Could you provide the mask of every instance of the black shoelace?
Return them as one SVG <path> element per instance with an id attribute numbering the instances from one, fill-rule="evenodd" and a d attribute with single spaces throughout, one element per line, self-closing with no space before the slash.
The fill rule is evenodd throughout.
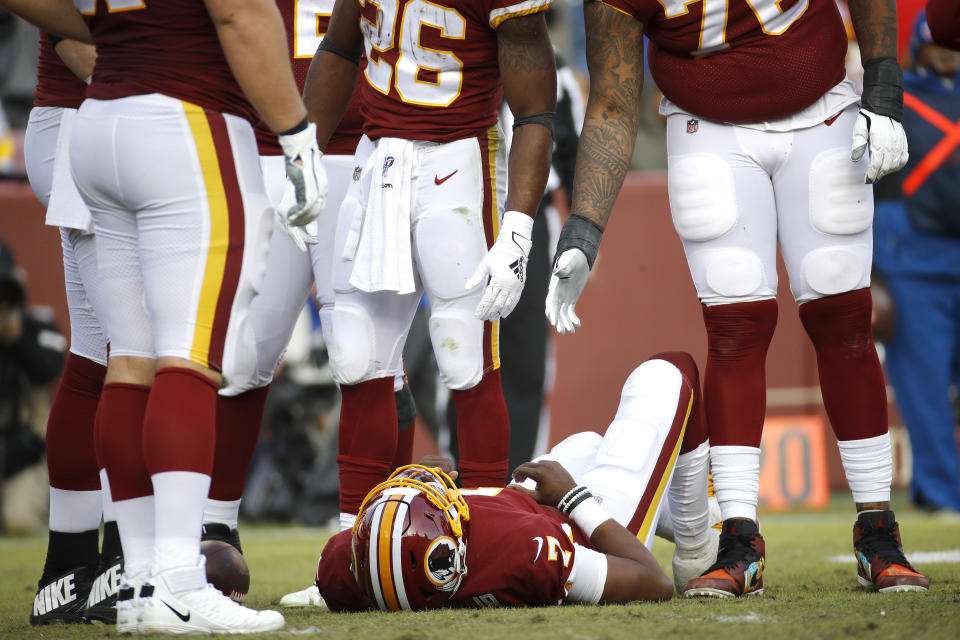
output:
<path id="1" fill-rule="evenodd" d="M 738 563 L 742 562 L 747 554 L 753 551 L 751 544 L 753 535 L 722 535 L 720 541 L 720 547 L 717 561 L 708 569 L 708 573 L 714 570 L 732 568 Z"/>
<path id="2" fill-rule="evenodd" d="M 874 556 L 881 558 L 892 564 L 899 564 L 906 567 L 910 567 L 904 555 L 901 547 L 893 534 L 892 530 L 875 528 L 865 530 L 858 545 L 869 560 Z"/>

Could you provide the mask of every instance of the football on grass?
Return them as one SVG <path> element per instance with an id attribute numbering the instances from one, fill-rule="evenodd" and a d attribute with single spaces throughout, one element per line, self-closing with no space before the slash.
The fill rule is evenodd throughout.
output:
<path id="1" fill-rule="evenodd" d="M 243 556 L 238 550 L 228 543 L 220 540 L 209 540 L 201 542 L 201 552 L 206 558 L 206 569 L 207 581 L 216 588 L 236 602 L 241 603 L 246 599 L 249 588 L 250 580 L 249 569 Z"/>

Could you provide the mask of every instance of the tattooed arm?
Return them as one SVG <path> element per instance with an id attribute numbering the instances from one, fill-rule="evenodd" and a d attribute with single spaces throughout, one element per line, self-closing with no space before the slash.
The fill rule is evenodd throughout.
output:
<path id="1" fill-rule="evenodd" d="M 498 56 L 500 73 L 506 100 L 516 121 L 527 116 L 556 112 L 556 75 L 555 58 L 543 12 L 505 20 L 497 30 Z M 508 192 L 505 210 L 522 212 L 532 217 L 536 214 L 546 185 L 552 154 L 552 131 L 539 123 L 516 127 L 509 158 Z"/>
<path id="2" fill-rule="evenodd" d="M 849 0 L 848 4 L 854 29 L 861 53 L 861 58 L 865 61 L 876 58 L 897 58 L 897 13 L 895 0 Z"/>
<path id="3" fill-rule="evenodd" d="M 634 18 L 601 2 L 587 2 L 584 6 L 586 34 L 586 51 L 590 77 L 590 86 L 585 118 L 577 154 L 572 213 L 593 222 L 601 231 L 605 228 L 630 163 L 639 125 L 640 96 L 643 82 L 643 24 Z"/>

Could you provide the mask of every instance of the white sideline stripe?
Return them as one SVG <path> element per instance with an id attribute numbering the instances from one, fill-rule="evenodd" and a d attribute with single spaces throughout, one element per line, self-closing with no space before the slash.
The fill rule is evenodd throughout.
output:
<path id="1" fill-rule="evenodd" d="M 960 549 L 954 549 L 952 550 L 931 551 L 923 552 L 915 552 L 907 554 L 907 559 L 912 563 L 960 563 Z M 828 558 L 830 562 L 847 564 L 856 562 L 855 557 L 851 554 L 845 554 L 832 556 Z"/>

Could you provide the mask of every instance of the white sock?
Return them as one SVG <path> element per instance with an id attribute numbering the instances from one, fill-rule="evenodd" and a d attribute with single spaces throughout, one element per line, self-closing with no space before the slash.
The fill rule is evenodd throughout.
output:
<path id="1" fill-rule="evenodd" d="M 760 448 L 744 446 L 710 446 L 710 459 L 715 492 L 719 503 L 723 520 L 734 518 L 746 518 L 756 521 L 759 483 Z"/>
<path id="2" fill-rule="evenodd" d="M 210 499 L 206 500 L 202 521 L 204 524 L 211 523 L 219 523 L 226 524 L 231 530 L 238 528 L 238 520 L 241 500 L 225 501 Z"/>
<path id="3" fill-rule="evenodd" d="M 890 500 L 890 488 L 892 481 L 892 454 L 889 433 L 883 435 L 864 439 L 837 442 L 843 466 L 855 503 L 878 502 L 886 502 Z"/>
<path id="4" fill-rule="evenodd" d="M 154 536 L 154 495 L 113 502 L 124 556 L 124 575 L 133 576 L 149 572 L 153 562 Z"/>
<path id="5" fill-rule="evenodd" d="M 109 483 L 107 473 L 105 468 L 101 468 L 99 473 L 100 477 L 103 518 L 104 522 L 116 521 L 116 517 L 112 494 Z"/>
<path id="6" fill-rule="evenodd" d="M 151 475 L 155 498 L 156 536 L 154 547 L 154 571 L 158 572 L 177 567 L 197 565 L 200 553 L 199 549 L 204 508 L 210 485 L 210 476 L 190 471 L 168 471 Z"/>
<path id="7" fill-rule="evenodd" d="M 700 548 L 707 540 L 709 527 L 708 492 L 708 482 L 710 455 L 709 441 L 705 441 L 693 450 L 678 456 L 668 494 L 669 509 L 673 527 L 674 539 L 678 549 L 684 550 Z"/>
<path id="8" fill-rule="evenodd" d="M 340 531 L 344 531 L 352 529 L 356 521 L 357 515 L 344 512 L 340 512 L 339 521 Z"/>
<path id="9" fill-rule="evenodd" d="M 101 495 L 99 490 L 78 491 L 58 489 L 50 486 L 49 528 L 53 531 L 68 533 L 78 533 L 98 529 L 102 517 Z"/>

